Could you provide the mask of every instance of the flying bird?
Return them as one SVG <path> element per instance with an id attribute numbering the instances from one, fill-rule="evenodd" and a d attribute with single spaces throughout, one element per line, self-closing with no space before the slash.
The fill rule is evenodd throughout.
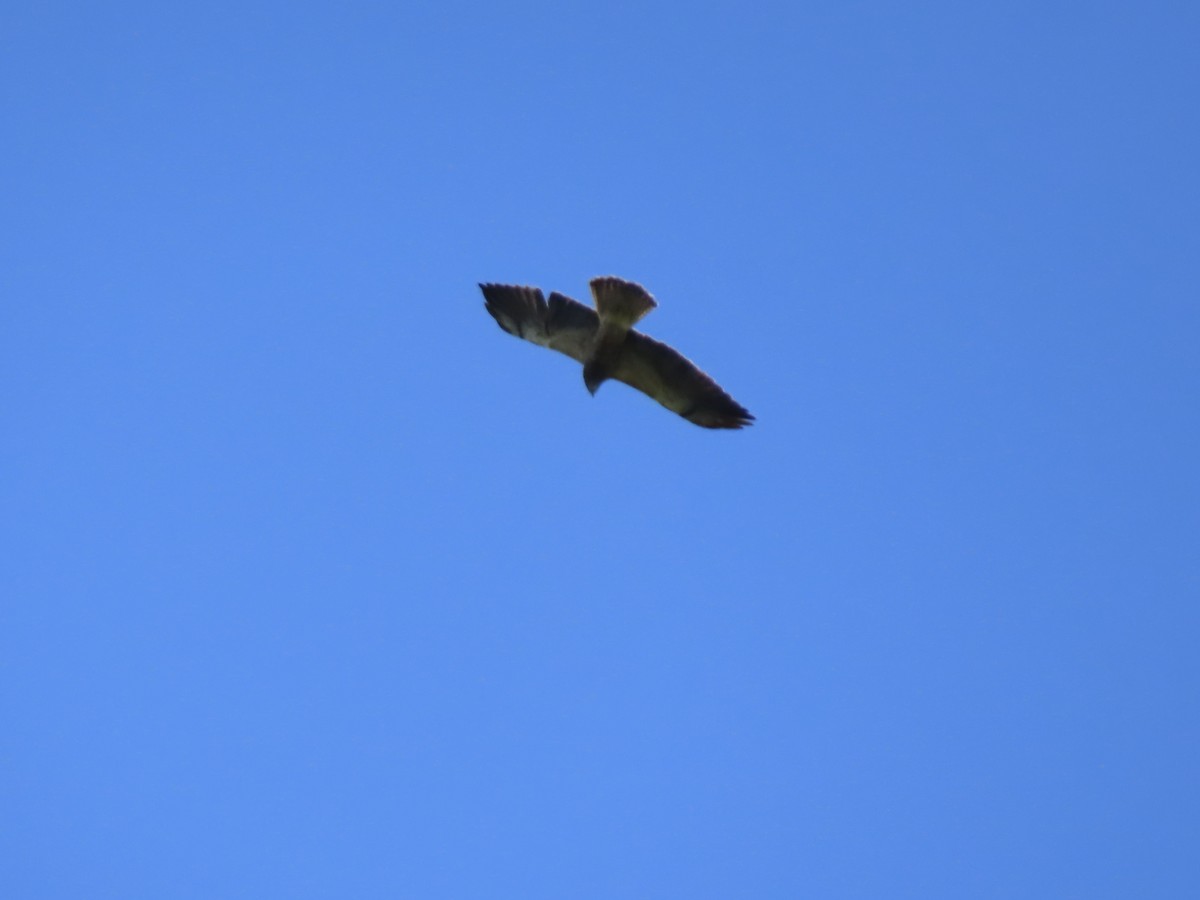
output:
<path id="1" fill-rule="evenodd" d="M 555 292 L 546 299 L 539 288 L 481 283 L 486 308 L 504 331 L 544 347 L 552 348 L 582 363 L 585 386 L 593 396 L 603 381 L 614 378 L 644 393 L 668 409 L 698 426 L 715 429 L 738 429 L 750 424 L 754 417 L 728 395 L 712 379 L 676 350 L 633 329 L 633 325 L 658 305 L 652 296 L 640 285 L 611 276 L 594 278 L 590 283 L 596 310 Z"/>

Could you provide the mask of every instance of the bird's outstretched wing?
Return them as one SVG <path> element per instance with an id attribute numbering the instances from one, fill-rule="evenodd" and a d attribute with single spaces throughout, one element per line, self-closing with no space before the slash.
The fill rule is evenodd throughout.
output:
<path id="1" fill-rule="evenodd" d="M 539 288 L 489 284 L 480 284 L 486 308 L 503 330 L 533 343 L 556 350 L 582 363 L 588 359 L 599 327 L 599 317 L 595 311 L 578 302 L 558 293 L 552 293 L 547 301 Z"/>
<path id="2" fill-rule="evenodd" d="M 751 423 L 755 417 L 723 391 L 712 379 L 678 351 L 637 331 L 629 331 L 612 376 L 646 394 L 668 409 L 697 425 L 708 428 L 740 429 Z"/>

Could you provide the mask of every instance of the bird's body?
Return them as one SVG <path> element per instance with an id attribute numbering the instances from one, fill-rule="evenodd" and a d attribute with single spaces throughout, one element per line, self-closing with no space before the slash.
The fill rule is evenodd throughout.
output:
<path id="1" fill-rule="evenodd" d="M 665 407 L 696 424 L 708 428 L 743 428 L 755 418 L 695 365 L 673 349 L 635 330 L 632 326 L 657 305 L 652 296 L 639 285 L 613 277 L 601 277 L 591 280 L 595 311 L 563 295 L 553 292 L 547 302 L 539 288 L 482 284 L 486 308 L 503 330 L 536 344 L 554 349 L 583 364 L 585 385 L 593 395 L 602 382 L 612 377 L 642 391 Z"/>

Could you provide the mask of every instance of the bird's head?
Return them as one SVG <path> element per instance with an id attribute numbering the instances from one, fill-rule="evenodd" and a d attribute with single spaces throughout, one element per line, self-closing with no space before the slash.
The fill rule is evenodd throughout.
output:
<path id="1" fill-rule="evenodd" d="M 596 360 L 591 360 L 584 364 L 583 373 L 583 377 L 585 385 L 591 394 L 594 395 L 602 383 L 609 378 L 609 373 L 607 369 L 603 364 Z"/>

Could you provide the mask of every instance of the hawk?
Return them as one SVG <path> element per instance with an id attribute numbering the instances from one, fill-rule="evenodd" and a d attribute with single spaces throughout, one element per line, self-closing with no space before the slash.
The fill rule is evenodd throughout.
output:
<path id="1" fill-rule="evenodd" d="M 716 429 L 739 429 L 750 424 L 754 417 L 728 395 L 712 379 L 676 350 L 633 329 L 633 325 L 658 305 L 652 296 L 638 284 L 610 276 L 594 278 L 590 283 L 596 310 L 558 293 L 551 293 L 547 301 L 539 288 L 481 283 L 486 308 L 504 331 L 544 347 L 556 350 L 582 363 L 585 386 L 593 396 L 603 382 L 613 377 L 644 393 L 687 420 L 702 427 Z"/>

